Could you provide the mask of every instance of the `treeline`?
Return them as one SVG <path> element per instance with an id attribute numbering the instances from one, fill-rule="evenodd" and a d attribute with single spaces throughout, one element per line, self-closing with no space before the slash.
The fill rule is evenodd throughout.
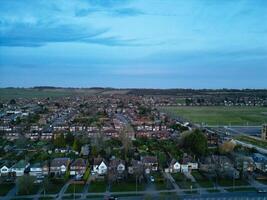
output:
<path id="1" fill-rule="evenodd" d="M 226 96 L 233 97 L 233 96 L 237 97 L 254 96 L 263 98 L 267 98 L 267 89 L 240 89 L 242 90 L 236 89 L 131 89 L 128 93 L 128 94 L 139 95 L 153 95 L 182 96 L 184 97 L 189 96 L 210 96 L 214 95 L 219 96 Z"/>

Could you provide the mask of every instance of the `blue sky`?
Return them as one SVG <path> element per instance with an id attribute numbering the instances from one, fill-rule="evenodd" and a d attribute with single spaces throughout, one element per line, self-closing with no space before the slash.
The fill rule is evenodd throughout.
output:
<path id="1" fill-rule="evenodd" d="M 91 87 L 97 86 L 127 88 L 137 87 L 148 88 L 267 88 L 267 0 L 261 0 L 72 0 L 40 0 L 36 1 L 28 0 L 1 0 L 0 13 L 0 87 L 13 86 L 17 87 L 46 86 Z"/>

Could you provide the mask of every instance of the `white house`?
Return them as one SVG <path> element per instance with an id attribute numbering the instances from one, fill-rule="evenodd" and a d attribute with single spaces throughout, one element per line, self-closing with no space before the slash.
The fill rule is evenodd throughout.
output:
<path id="1" fill-rule="evenodd" d="M 11 172 L 11 168 L 8 166 L 10 165 L 4 164 L 0 167 L 0 175 L 2 176 L 6 176 L 10 173 L 8 172 Z"/>
<path id="2" fill-rule="evenodd" d="M 169 172 L 172 173 L 176 173 L 181 171 L 181 165 L 177 160 L 173 159 L 172 160 L 169 166 Z"/>
<path id="3" fill-rule="evenodd" d="M 188 164 L 181 164 L 181 172 L 184 173 L 188 173 L 189 172 L 189 168 Z"/>
<path id="4" fill-rule="evenodd" d="M 93 168 L 92 173 L 98 174 L 99 175 L 103 175 L 107 173 L 108 167 L 106 161 L 102 158 L 95 158 L 93 164 Z"/>
<path id="5" fill-rule="evenodd" d="M 198 163 L 196 162 L 189 162 L 188 165 L 189 169 L 192 170 L 197 170 L 198 168 Z"/>
<path id="6" fill-rule="evenodd" d="M 41 164 L 39 163 L 34 163 L 36 164 L 32 164 L 30 167 L 30 170 L 29 175 L 39 177 L 43 175 L 43 169 Z"/>
<path id="7" fill-rule="evenodd" d="M 11 172 L 15 173 L 17 177 L 18 176 L 23 176 L 24 174 L 25 169 L 29 167 L 30 164 L 24 160 L 20 160 L 20 161 L 11 167 Z"/>

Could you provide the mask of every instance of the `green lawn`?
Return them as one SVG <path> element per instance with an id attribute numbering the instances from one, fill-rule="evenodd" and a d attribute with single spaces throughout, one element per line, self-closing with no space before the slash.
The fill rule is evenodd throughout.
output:
<path id="1" fill-rule="evenodd" d="M 30 195 L 37 194 L 40 189 L 40 185 L 34 185 L 29 192 L 30 193 L 25 193 L 21 191 L 18 191 L 18 195 Z"/>
<path id="2" fill-rule="evenodd" d="M 97 193 L 105 192 L 107 187 L 107 183 L 103 181 L 93 181 L 95 182 L 91 182 L 89 186 L 88 192 Z"/>
<path id="3" fill-rule="evenodd" d="M 45 194 L 54 194 L 59 193 L 61 189 L 64 185 L 66 183 L 60 182 L 54 182 L 56 183 L 52 182 L 48 182 L 50 183 L 46 185 L 45 188 Z"/>
<path id="4" fill-rule="evenodd" d="M 0 196 L 5 196 L 14 186 L 14 184 L 0 184 Z"/>
<path id="5" fill-rule="evenodd" d="M 187 179 L 182 173 L 176 173 L 171 175 L 173 176 L 173 177 L 176 182 L 177 185 L 182 189 L 195 189 L 197 188 L 196 184 Z"/>
<path id="6" fill-rule="evenodd" d="M 67 189 L 65 193 L 82 193 L 84 188 L 84 185 L 82 184 L 70 184 Z"/>
<path id="7" fill-rule="evenodd" d="M 111 189 L 112 192 L 123 192 L 132 191 L 136 191 L 136 186 L 135 182 L 129 182 L 123 181 L 125 182 L 114 183 L 112 184 Z M 137 191 L 143 191 L 145 188 L 145 184 L 141 183 L 143 184 L 138 183 L 137 186 Z"/>
<path id="8" fill-rule="evenodd" d="M 154 173 L 150 174 L 154 177 L 155 180 L 154 185 L 155 183 L 156 190 L 164 190 L 173 189 L 172 186 L 172 184 L 166 181 L 166 180 L 161 173 L 157 172 L 159 173 Z"/>
<path id="9" fill-rule="evenodd" d="M 173 117 L 181 117 L 187 120 L 191 121 L 195 123 L 204 123 L 210 125 L 244 125 L 248 123 L 250 125 L 261 125 L 265 122 L 267 122 L 267 107 L 229 107 L 217 106 L 203 107 L 205 106 L 199 107 L 180 107 L 161 107 L 160 110 L 168 114 Z"/>
<path id="10" fill-rule="evenodd" d="M 192 171 L 192 174 L 200 186 L 204 188 L 209 188 L 214 187 L 214 186 L 213 182 L 206 177 L 205 177 L 200 173 L 198 171 L 194 171 L 193 173 Z"/>
<path id="11" fill-rule="evenodd" d="M 220 186 L 225 187 L 233 186 L 233 184 L 236 186 L 245 186 L 250 184 L 246 181 L 238 179 L 233 181 L 233 179 L 220 179 L 219 178 L 218 183 Z"/>

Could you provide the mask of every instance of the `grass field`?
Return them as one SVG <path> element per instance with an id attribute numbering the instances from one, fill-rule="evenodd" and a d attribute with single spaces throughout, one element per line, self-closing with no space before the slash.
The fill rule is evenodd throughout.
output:
<path id="1" fill-rule="evenodd" d="M 102 92 L 102 90 L 92 89 L 66 89 L 64 88 L 48 89 L 24 88 L 0 88 L 0 99 L 6 100 L 14 98 L 43 98 L 52 97 L 50 98 L 57 97 L 69 96 L 78 95 L 92 95 L 97 93 Z"/>
<path id="2" fill-rule="evenodd" d="M 216 106 L 212 107 L 163 107 L 159 109 L 168 114 L 172 117 L 180 117 L 186 120 L 194 122 L 199 124 L 203 123 L 209 125 L 261 125 L 267 121 L 267 107 L 221 107 Z"/>
<path id="3" fill-rule="evenodd" d="M 69 96 L 79 95 L 80 96 L 88 96 L 98 94 L 106 95 L 117 94 L 125 94 L 129 92 L 128 90 L 105 89 L 100 88 L 98 89 L 92 89 L 94 88 L 86 89 L 65 88 L 35 88 L 0 88 L 0 100 L 7 100 L 21 98 L 45 98 L 49 97 L 51 98 Z"/>
<path id="4" fill-rule="evenodd" d="M 262 148 L 267 149 L 267 141 L 264 141 L 260 138 L 255 139 L 257 138 L 255 138 L 243 135 L 242 136 L 238 136 L 234 139 L 236 139 L 243 142 L 257 146 Z"/>

